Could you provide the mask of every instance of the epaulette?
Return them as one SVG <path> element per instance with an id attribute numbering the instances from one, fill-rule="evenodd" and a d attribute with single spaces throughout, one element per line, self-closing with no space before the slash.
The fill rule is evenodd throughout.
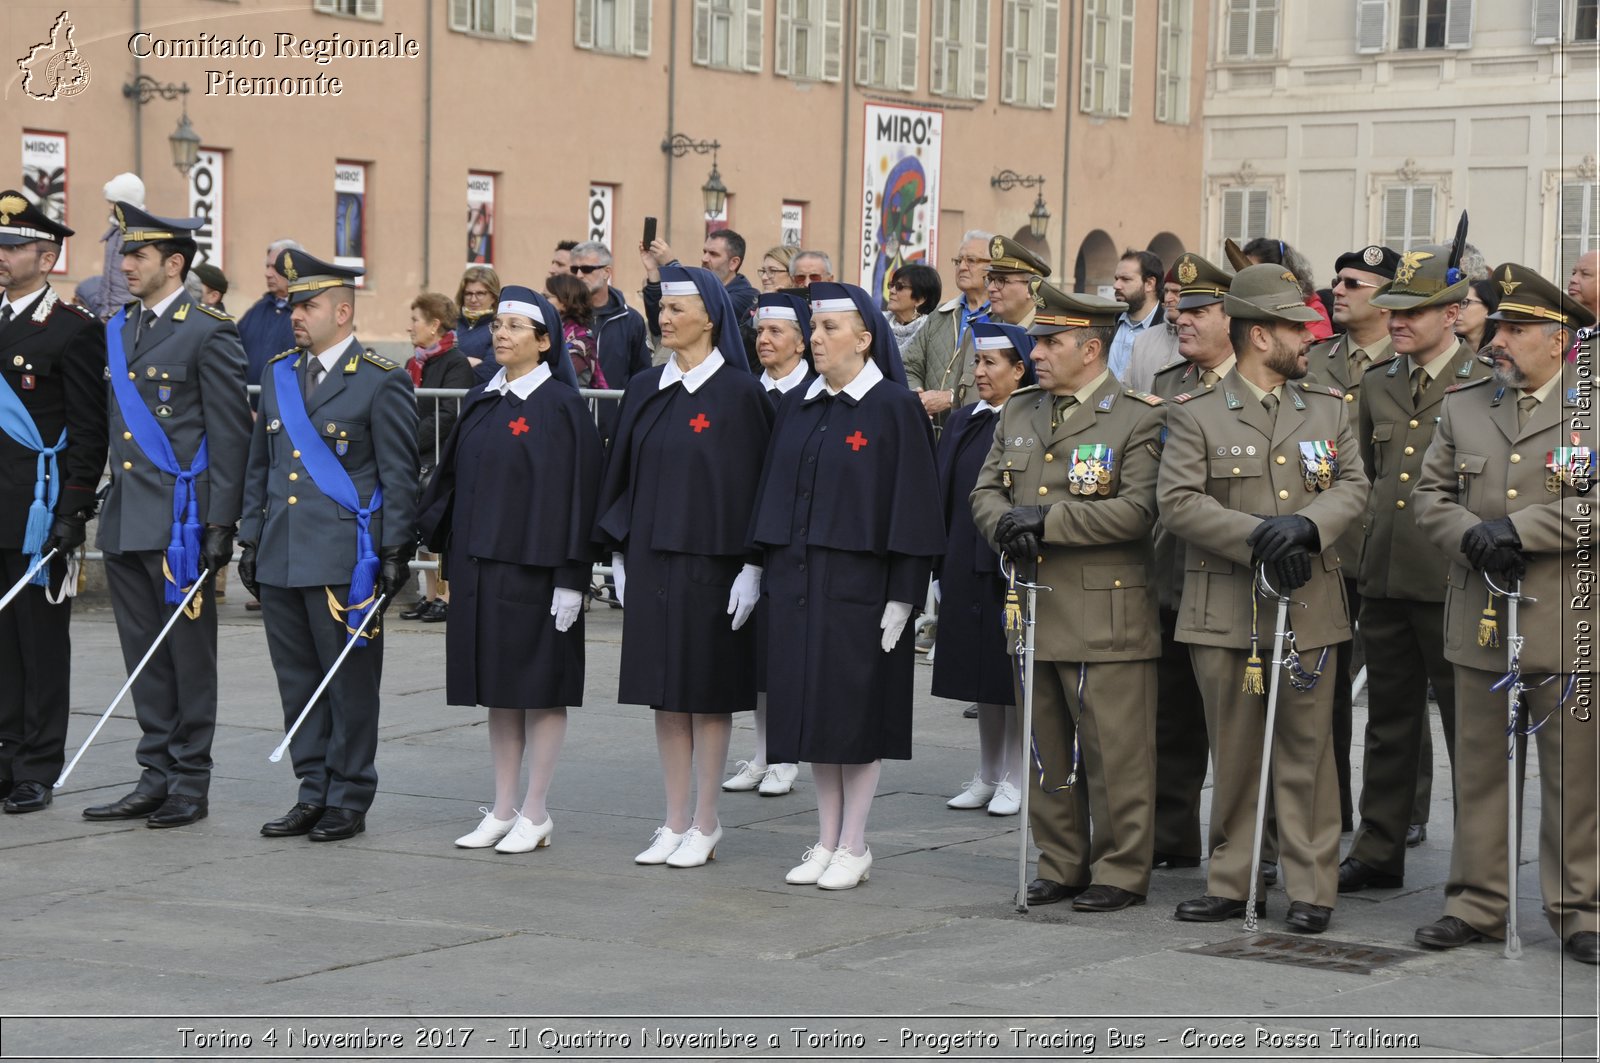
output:
<path id="1" fill-rule="evenodd" d="M 1484 376 L 1454 384 L 1445 389 L 1445 393 L 1450 394 L 1488 383 L 1494 378 L 1490 376 Z"/>
<path id="2" fill-rule="evenodd" d="M 91 309 L 67 301 L 63 299 L 56 302 L 52 308 L 65 310 L 73 313 L 89 321 L 100 322 L 98 317 Z"/>
<path id="3" fill-rule="evenodd" d="M 1211 394 L 1220 394 L 1220 389 L 1214 387 L 1209 389 L 1203 388 L 1198 390 L 1186 392 L 1173 397 L 1167 401 L 1178 404 L 1183 404 L 1195 398 Z"/>
<path id="4" fill-rule="evenodd" d="M 1164 400 L 1159 397 L 1147 392 L 1134 389 L 1125 389 L 1124 394 L 1130 397 L 1142 401 L 1151 406 L 1160 406 L 1164 404 Z"/>
<path id="5" fill-rule="evenodd" d="M 1296 382 L 1302 392 L 1309 394 L 1327 395 L 1334 398 L 1342 399 L 1344 395 L 1343 389 L 1333 386 L 1310 382 L 1302 380 Z"/>
<path id="6" fill-rule="evenodd" d="M 385 370 L 394 370 L 399 368 L 399 364 L 370 350 L 363 350 L 362 355 L 364 360 Z"/>
<path id="7" fill-rule="evenodd" d="M 1042 389 L 1036 384 L 1020 387 L 1013 391 L 1006 401 L 1008 405 L 1012 401 L 1029 394 L 1035 394 L 1040 393 Z"/>
<path id="8" fill-rule="evenodd" d="M 271 364 L 288 357 L 294 356 L 299 354 L 300 348 L 296 347 L 288 350 L 270 358 L 267 364 Z"/>
<path id="9" fill-rule="evenodd" d="M 1159 376 L 1180 368 L 1185 368 L 1193 364 L 1186 359 L 1181 359 L 1158 369 L 1154 375 Z"/>
<path id="10" fill-rule="evenodd" d="M 1379 368 L 1386 368 L 1400 356 L 1396 354 L 1391 354 L 1390 356 L 1371 363 L 1363 370 L 1363 375 Z"/>
<path id="11" fill-rule="evenodd" d="M 232 316 L 217 310 L 210 306 L 203 304 L 193 304 L 195 308 L 209 315 L 218 320 L 226 322 L 231 322 L 235 320 Z"/>

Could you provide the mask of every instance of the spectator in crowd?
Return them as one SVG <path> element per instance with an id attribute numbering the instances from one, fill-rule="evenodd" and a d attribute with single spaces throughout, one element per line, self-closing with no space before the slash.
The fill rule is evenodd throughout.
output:
<path id="1" fill-rule="evenodd" d="M 104 286 L 104 278 L 99 274 L 86 278 L 76 286 L 72 300 L 74 304 L 95 314 Z"/>
<path id="2" fill-rule="evenodd" d="M 230 283 L 221 269 L 208 263 L 194 266 L 190 273 L 197 278 L 201 286 L 199 301 L 204 305 L 209 306 L 223 313 L 227 312 L 223 302 Z"/>
<path id="3" fill-rule="evenodd" d="M 1600 315 L 1600 250 L 1590 250 L 1577 259 L 1570 273 L 1566 291 L 1568 295 L 1577 301 L 1592 314 Z"/>
<path id="4" fill-rule="evenodd" d="M 588 288 L 578 278 L 568 274 L 552 274 L 547 281 L 549 293 L 560 314 L 562 349 L 570 360 L 580 386 L 584 388 L 607 389 L 606 379 L 595 355 L 595 339 L 592 325 L 594 309 L 590 304 Z"/>
<path id="5" fill-rule="evenodd" d="M 986 290 L 987 272 L 992 262 L 991 249 L 992 234 L 977 229 L 966 233 L 955 257 L 957 296 L 932 311 L 929 323 L 901 347 L 908 386 L 918 393 L 927 414 L 940 426 L 951 409 L 965 403 L 960 400 L 971 387 L 971 330 L 974 323 L 988 320 L 991 307 Z"/>
<path id="6" fill-rule="evenodd" d="M 647 340 L 647 329 L 643 315 L 627 305 L 620 292 L 611 285 L 613 274 L 613 259 L 608 247 L 598 242 L 591 241 L 577 244 L 571 251 L 570 273 L 582 280 L 590 293 L 590 304 L 594 309 L 593 329 L 597 356 L 610 389 L 623 390 L 632 376 L 651 368 L 651 352 Z M 607 403 L 600 408 L 598 420 L 603 440 L 609 444 L 617 426 L 618 403 Z"/>
<path id="7" fill-rule="evenodd" d="M 758 291 L 739 273 L 746 251 L 746 242 L 740 234 L 729 228 L 707 234 L 703 245 L 701 267 L 715 275 L 724 285 L 730 298 L 746 355 L 746 366 L 753 372 L 760 372 L 760 363 L 755 351 L 755 334 L 754 313 Z M 661 301 L 660 266 L 680 264 L 669 246 L 659 238 L 640 256 L 647 273 L 643 293 L 646 320 L 652 336 L 660 337 L 659 310 Z"/>
<path id="8" fill-rule="evenodd" d="M 493 377 L 498 369 L 490 327 L 501 289 L 500 277 L 491 266 L 473 265 L 465 270 L 458 288 L 456 303 L 462 311 L 456 326 L 456 346 L 465 356 L 474 370 L 476 382 L 483 383 Z"/>
<path id="9" fill-rule="evenodd" d="M 1114 275 L 1113 286 L 1117 299 L 1127 304 L 1128 308 L 1120 317 L 1109 351 L 1109 369 L 1120 381 L 1125 381 L 1135 339 L 1144 332 L 1163 323 L 1161 292 L 1164 271 L 1159 258 L 1151 252 L 1128 249 L 1123 252 Z"/>
<path id="10" fill-rule="evenodd" d="M 1487 346 L 1495 333 L 1498 323 L 1490 318 L 1497 311 L 1500 300 L 1499 288 L 1490 280 L 1472 280 L 1470 291 L 1461 303 L 1461 310 L 1455 326 L 1455 333 L 1467 350 L 1475 353 Z"/>
<path id="11" fill-rule="evenodd" d="M 898 348 L 903 351 L 906 345 L 928 320 L 930 315 L 939 305 L 942 287 L 937 269 L 920 263 L 900 266 L 891 277 L 885 316 Z"/>
<path id="12" fill-rule="evenodd" d="M 800 248 L 790 245 L 777 245 L 770 248 L 764 253 L 761 265 L 757 272 L 761 293 L 772 293 L 790 285 L 790 267 L 795 256 L 799 253 Z"/>
<path id="13" fill-rule="evenodd" d="M 1313 270 L 1308 260 L 1283 240 L 1267 237 L 1259 237 L 1248 242 L 1242 249 L 1250 264 L 1270 263 L 1284 265 L 1295 277 L 1304 297 L 1306 305 L 1318 313 L 1320 321 L 1310 323 L 1309 330 L 1315 341 L 1325 340 L 1333 335 L 1328 308 L 1317 294 Z"/>
<path id="14" fill-rule="evenodd" d="M 445 294 L 429 292 L 419 295 L 411 302 L 408 333 L 415 350 L 407 365 L 415 389 L 444 388 L 469 390 L 476 382 L 472 366 L 456 344 L 456 334 L 449 324 L 459 318 L 456 305 Z M 448 437 L 458 417 L 460 399 L 418 397 L 418 449 L 424 486 L 428 483 L 438 458 L 442 441 Z M 448 620 L 449 594 L 448 583 L 435 571 L 424 570 L 423 595 L 400 617 L 434 623 Z M 438 560 L 436 555 L 418 552 L 419 560 Z"/>
<path id="15" fill-rule="evenodd" d="M 104 321 L 132 299 L 122 270 L 121 229 L 114 212 L 109 219 L 110 227 L 100 240 L 105 245 L 104 260 L 97 302 L 89 307 Z M 103 193 L 107 202 L 114 205 L 119 200 L 129 203 L 141 209 L 145 207 L 145 186 L 140 177 L 130 171 L 117 175 L 104 185 Z"/>
<path id="16" fill-rule="evenodd" d="M 1183 288 L 1173 270 L 1168 270 L 1161 291 L 1162 307 L 1161 326 L 1144 330 L 1135 339 L 1125 375 L 1120 378 L 1128 388 L 1148 392 L 1153 388 L 1155 375 L 1159 370 L 1184 359 L 1178 348 L 1177 325 L 1178 302 Z"/>
<path id="17" fill-rule="evenodd" d="M 797 286 L 804 286 L 813 283 L 834 282 L 832 259 L 825 252 L 816 250 L 802 250 L 795 255 L 790 264 L 790 271 L 792 283 Z"/>
<path id="18" fill-rule="evenodd" d="M 550 275 L 555 275 L 559 273 L 569 273 L 572 261 L 571 253 L 578 245 L 579 241 L 564 239 L 558 242 L 553 252 L 550 267 Z"/>
<path id="19" fill-rule="evenodd" d="M 289 239 L 280 239 L 268 245 L 264 270 L 267 292 L 249 308 L 238 322 L 238 328 L 247 359 L 247 385 L 260 385 L 264 367 L 270 359 L 297 346 L 290 318 L 290 308 L 287 296 L 288 280 L 277 271 L 275 264 L 278 255 L 284 250 L 304 251 L 300 243 Z"/>

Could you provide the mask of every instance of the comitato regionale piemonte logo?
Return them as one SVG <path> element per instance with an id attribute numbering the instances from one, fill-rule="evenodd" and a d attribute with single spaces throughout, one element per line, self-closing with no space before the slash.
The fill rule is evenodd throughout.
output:
<path id="1" fill-rule="evenodd" d="M 62 11 L 51 27 L 48 39 L 30 48 L 16 63 L 23 74 L 21 87 L 29 99 L 51 101 L 79 94 L 89 85 L 90 67 L 73 42 L 74 28 L 67 11 Z"/>

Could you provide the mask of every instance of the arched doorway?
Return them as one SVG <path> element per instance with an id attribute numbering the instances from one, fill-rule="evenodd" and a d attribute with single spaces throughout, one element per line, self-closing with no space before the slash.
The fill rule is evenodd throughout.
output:
<path id="1" fill-rule="evenodd" d="M 1098 293 L 1103 286 L 1109 290 L 1112 283 L 1118 261 L 1117 247 L 1109 235 L 1102 230 L 1097 229 L 1090 232 L 1083 240 L 1075 263 L 1074 290 L 1081 293 Z"/>
<path id="2" fill-rule="evenodd" d="M 1164 231 L 1157 234 L 1150 242 L 1147 249 L 1161 260 L 1164 269 L 1170 269 L 1178 258 L 1186 249 L 1182 241 L 1172 233 Z"/>

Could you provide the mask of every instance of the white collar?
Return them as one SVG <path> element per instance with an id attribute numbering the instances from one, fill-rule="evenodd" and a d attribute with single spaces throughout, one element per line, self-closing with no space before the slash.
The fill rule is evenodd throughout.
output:
<path id="1" fill-rule="evenodd" d="M 11 306 L 14 318 L 19 318 L 23 316 L 25 309 L 30 308 L 49 291 L 50 285 L 47 283 L 38 290 L 23 297 L 22 302 L 13 302 L 6 293 L 0 292 L 0 307 Z"/>
<path id="2" fill-rule="evenodd" d="M 486 391 L 495 391 L 502 395 L 511 394 L 524 401 L 546 381 L 552 378 L 552 371 L 548 362 L 541 361 L 534 369 L 518 378 L 508 381 L 503 365 L 486 386 Z"/>
<path id="3" fill-rule="evenodd" d="M 331 373 L 349 347 L 357 341 L 353 333 L 343 341 L 319 355 L 314 355 L 321 363 L 325 373 Z"/>
<path id="4" fill-rule="evenodd" d="M 149 309 L 155 313 L 158 319 L 164 316 L 166 312 L 179 297 L 187 294 L 185 288 L 181 285 L 171 293 Z M 141 315 L 145 308 L 141 302 Z"/>
<path id="5" fill-rule="evenodd" d="M 986 412 L 1000 413 L 1003 408 L 1003 404 L 993 404 L 980 399 L 975 405 L 975 414 Z"/>
<path id="6" fill-rule="evenodd" d="M 1119 317 L 1119 323 L 1125 323 L 1129 325 L 1132 331 L 1138 331 L 1150 326 L 1153 318 L 1161 304 L 1158 300 L 1155 305 L 1140 319 L 1132 319 L 1125 310 Z"/>
<path id="7" fill-rule="evenodd" d="M 813 399 L 825 391 L 831 396 L 837 396 L 841 392 L 858 402 L 870 391 L 872 387 L 884 379 L 884 375 L 875 360 L 869 358 L 858 374 L 838 392 L 828 386 L 825 378 L 819 375 L 810 386 L 805 395 L 806 400 Z"/>
<path id="8" fill-rule="evenodd" d="M 791 390 L 803 380 L 808 370 L 805 360 L 801 358 L 797 362 L 795 367 L 782 378 L 774 378 L 764 371 L 761 379 L 763 385 L 767 391 L 776 391 L 782 394 Z"/>
<path id="9" fill-rule="evenodd" d="M 717 348 L 713 348 L 706 359 L 686 373 L 677 366 L 675 355 L 670 356 L 664 365 L 658 386 L 658 391 L 664 389 L 675 383 L 682 382 L 685 391 L 693 395 L 724 363 L 723 356 Z"/>

